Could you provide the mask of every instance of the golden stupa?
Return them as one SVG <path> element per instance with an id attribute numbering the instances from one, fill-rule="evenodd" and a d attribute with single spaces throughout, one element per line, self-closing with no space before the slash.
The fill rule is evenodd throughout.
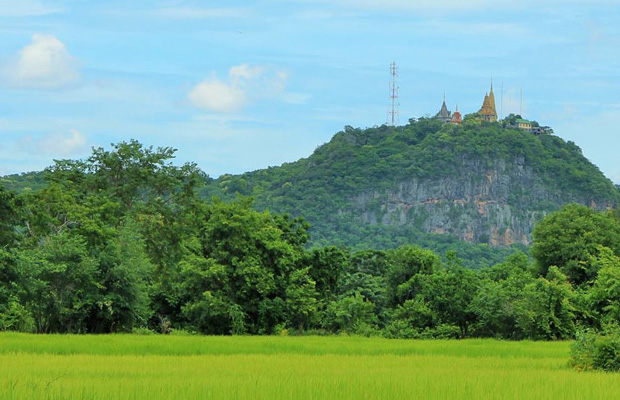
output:
<path id="1" fill-rule="evenodd" d="M 478 113 L 483 120 L 490 122 L 496 122 L 498 118 L 496 110 L 495 101 L 492 84 L 491 83 L 490 93 L 486 94 L 481 108 Z"/>

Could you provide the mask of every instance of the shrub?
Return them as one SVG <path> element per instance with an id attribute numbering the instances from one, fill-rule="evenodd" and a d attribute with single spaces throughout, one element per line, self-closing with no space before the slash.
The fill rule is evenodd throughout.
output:
<path id="1" fill-rule="evenodd" d="M 10 299 L 6 307 L 0 308 L 0 331 L 7 331 L 9 330 L 25 332 L 34 332 L 34 321 L 31 313 L 22 305 L 14 299 Z"/>
<path id="2" fill-rule="evenodd" d="M 377 325 L 370 324 L 364 321 L 358 321 L 353 325 L 353 329 L 350 333 L 361 336 L 368 337 L 373 337 L 380 336 L 381 332 L 376 326 Z"/>
<path id="3" fill-rule="evenodd" d="M 131 333 L 137 335 L 154 335 L 155 333 L 154 331 L 146 327 L 136 327 L 132 329 Z"/>
<path id="4" fill-rule="evenodd" d="M 616 333 L 615 335 L 600 336 L 595 343 L 594 362 L 594 368 L 612 372 L 620 372 L 620 335 Z"/>
<path id="5" fill-rule="evenodd" d="M 461 331 L 459 327 L 454 325 L 446 324 L 441 324 L 433 328 L 427 328 L 421 333 L 420 338 L 425 339 L 457 339 L 461 338 Z"/>
<path id="6" fill-rule="evenodd" d="M 571 348 L 571 357 L 568 364 L 572 366 L 576 369 L 582 371 L 595 370 L 600 370 L 610 372 L 620 372 L 620 333 L 617 331 L 607 333 L 599 334 L 591 332 L 582 332 L 578 334 L 576 339 Z"/>
<path id="7" fill-rule="evenodd" d="M 594 363 L 593 359 L 596 337 L 596 333 L 579 331 L 576 335 L 576 337 L 571 347 L 571 356 L 569 361 L 569 365 L 580 371 L 594 370 Z"/>
<path id="8" fill-rule="evenodd" d="M 414 339 L 419 338 L 419 334 L 418 329 L 411 326 L 408 322 L 404 320 L 396 319 L 386 326 L 383 332 L 383 336 L 387 338 L 394 339 Z"/>

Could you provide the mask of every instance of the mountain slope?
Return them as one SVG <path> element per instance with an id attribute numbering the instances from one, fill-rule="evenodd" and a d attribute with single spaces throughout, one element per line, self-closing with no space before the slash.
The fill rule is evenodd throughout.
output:
<path id="1" fill-rule="evenodd" d="M 237 193 L 255 197 L 257 208 L 303 216 L 312 224 L 312 236 L 314 244 L 342 244 L 354 247 L 393 247 L 405 242 L 424 240 L 435 233 L 432 240 L 450 240 L 456 238 L 467 242 L 506 246 L 514 243 L 529 244 L 534 224 L 546 213 L 573 201 L 600 209 L 617 207 L 620 197 L 616 188 L 598 169 L 583 156 L 578 146 L 551 135 L 535 136 L 526 132 L 503 128 L 498 124 L 483 123 L 467 118 L 462 126 L 447 125 L 435 120 L 423 118 L 400 127 L 385 126 L 362 130 L 348 127 L 334 136 L 330 142 L 317 148 L 310 157 L 291 163 L 234 176 L 225 175 L 207 185 L 204 194 L 208 196 L 231 197 Z"/>

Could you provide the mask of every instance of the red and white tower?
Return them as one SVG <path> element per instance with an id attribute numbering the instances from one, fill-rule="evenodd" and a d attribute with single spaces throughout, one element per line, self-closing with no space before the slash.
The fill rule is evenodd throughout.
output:
<path id="1" fill-rule="evenodd" d="M 394 126 L 399 123 L 399 111 L 398 92 L 399 88 L 397 84 L 398 68 L 395 62 L 390 63 L 390 73 L 391 77 L 390 86 L 390 98 L 391 106 L 388 112 L 387 124 Z"/>

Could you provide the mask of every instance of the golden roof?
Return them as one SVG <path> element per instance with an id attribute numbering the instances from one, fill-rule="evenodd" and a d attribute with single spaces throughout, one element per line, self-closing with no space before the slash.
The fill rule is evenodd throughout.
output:
<path id="1" fill-rule="evenodd" d="M 489 93 L 484 95 L 485 97 L 481 108 L 478 113 L 482 116 L 487 120 L 493 122 L 497 121 L 497 114 L 495 105 L 495 101 L 492 83 L 491 88 Z"/>

